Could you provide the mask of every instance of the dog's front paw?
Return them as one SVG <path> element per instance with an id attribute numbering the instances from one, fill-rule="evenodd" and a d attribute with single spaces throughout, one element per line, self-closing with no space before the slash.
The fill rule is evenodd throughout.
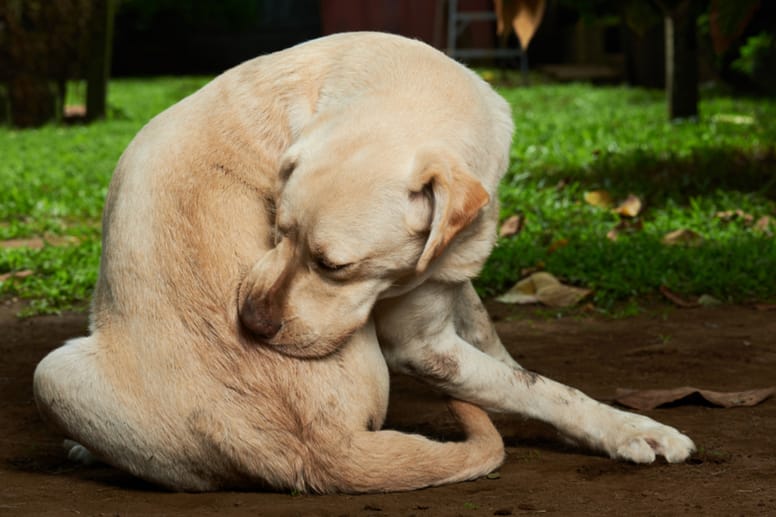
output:
<path id="1" fill-rule="evenodd" d="M 610 442 L 606 448 L 607 451 L 612 458 L 641 463 L 652 463 L 658 455 L 662 456 L 670 463 L 679 463 L 685 461 L 695 450 L 695 445 L 691 439 L 674 428 L 657 422 L 641 415 L 628 414 L 621 423 L 614 428 L 610 436 Z"/>

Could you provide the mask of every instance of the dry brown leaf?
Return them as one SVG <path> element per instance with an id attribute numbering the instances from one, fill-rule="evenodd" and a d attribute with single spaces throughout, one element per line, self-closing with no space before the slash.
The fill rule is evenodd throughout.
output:
<path id="1" fill-rule="evenodd" d="M 723 221 L 727 222 L 739 219 L 743 221 L 747 224 L 751 224 L 755 218 L 752 215 L 747 213 L 740 209 L 734 210 L 718 211 L 715 216 Z"/>
<path id="2" fill-rule="evenodd" d="M 698 304 L 705 307 L 709 307 L 714 306 L 721 305 L 723 302 L 712 296 L 707 294 L 702 294 L 698 299 Z"/>
<path id="3" fill-rule="evenodd" d="M 696 301 L 690 301 L 686 300 L 676 293 L 672 291 L 667 287 L 661 285 L 659 288 L 660 292 L 669 300 L 676 305 L 680 307 L 687 308 L 691 308 L 698 307 L 700 304 Z"/>
<path id="4" fill-rule="evenodd" d="M 575 305 L 593 292 L 589 289 L 570 286 L 561 284 L 556 286 L 549 287 L 537 292 L 537 296 L 540 302 L 545 305 L 558 308 L 571 307 Z"/>
<path id="5" fill-rule="evenodd" d="M 551 274 L 546 272 L 537 272 L 519 282 L 504 294 L 496 298 L 498 302 L 523 304 L 540 303 L 553 307 L 569 307 L 575 305 L 593 291 L 587 289 L 564 285 L 555 277 Z"/>
<path id="6" fill-rule="evenodd" d="M 518 304 L 525 304 L 540 303 L 536 295 L 537 287 L 533 281 L 545 274 L 553 278 L 549 273 L 537 272 L 517 282 L 510 290 L 496 298 L 496 300 L 503 303 Z"/>
<path id="7" fill-rule="evenodd" d="M 615 209 L 615 212 L 622 216 L 629 217 L 636 217 L 641 211 L 642 207 L 642 203 L 639 197 L 633 194 L 629 194 L 627 198 Z"/>
<path id="8" fill-rule="evenodd" d="M 675 245 L 698 246 L 704 241 L 703 237 L 699 234 L 689 229 L 678 229 L 667 234 L 663 237 L 662 242 L 667 245 Z"/>
<path id="9" fill-rule="evenodd" d="M 702 400 L 714 405 L 726 408 L 748 406 L 754 406 L 776 393 L 776 387 L 757 389 L 735 392 L 723 392 L 699 389 L 692 387 L 680 387 L 671 389 L 640 390 L 624 389 L 618 388 L 615 401 L 620 404 L 637 410 L 650 410 L 665 404 L 674 403 L 687 399 L 686 403 L 692 403 L 692 397 L 700 396 Z"/>
<path id="10" fill-rule="evenodd" d="M 64 108 L 64 117 L 86 117 L 86 106 L 82 105 L 66 105 Z"/>
<path id="11" fill-rule="evenodd" d="M 753 228 L 757 231 L 765 234 L 769 236 L 773 236 L 773 232 L 772 230 L 776 225 L 773 218 L 767 215 L 766 215 L 759 218 L 754 224 Z"/>
<path id="12" fill-rule="evenodd" d="M 509 237 L 518 234 L 522 230 L 524 223 L 524 218 L 522 214 L 515 214 L 505 220 L 501 226 L 499 232 L 499 237 Z"/>
<path id="13" fill-rule="evenodd" d="M 549 245 L 548 250 L 547 250 L 549 254 L 553 253 L 559 249 L 560 249 L 568 245 L 569 243 L 568 239 L 559 239 L 554 241 Z"/>
<path id="14" fill-rule="evenodd" d="M 531 40 L 542 20 L 545 8 L 545 0 L 495 0 L 494 5 L 497 16 L 497 33 L 506 37 L 509 24 L 516 34 L 524 51 L 527 48 Z"/>
<path id="15" fill-rule="evenodd" d="M 2 282 L 12 278 L 24 278 L 29 276 L 33 274 L 32 270 L 27 269 L 8 273 L 0 274 L 0 282 Z"/>
<path id="16" fill-rule="evenodd" d="M 584 193 L 584 200 L 589 204 L 601 208 L 611 208 L 613 204 L 613 200 L 611 196 L 607 191 L 601 190 L 594 191 L 589 191 Z"/>
<path id="17" fill-rule="evenodd" d="M 529 276 L 537 272 L 542 270 L 543 266 L 543 264 L 540 266 L 533 266 L 522 268 L 521 267 L 520 273 L 520 277 L 523 278 L 527 276 Z"/>

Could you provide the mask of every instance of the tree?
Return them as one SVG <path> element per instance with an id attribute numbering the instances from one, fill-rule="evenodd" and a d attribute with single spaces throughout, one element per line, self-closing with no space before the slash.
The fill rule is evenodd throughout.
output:
<path id="1" fill-rule="evenodd" d="M 667 102 L 669 119 L 690 118 L 697 118 L 699 94 L 698 85 L 698 37 L 696 27 L 697 18 L 701 11 L 701 6 L 698 0 L 655 0 L 663 12 L 665 28 L 665 65 Z"/>
<path id="2" fill-rule="evenodd" d="M 667 108 L 669 119 L 694 118 L 698 116 L 699 47 L 697 26 L 699 15 L 706 13 L 710 14 L 712 38 L 716 52 L 720 53 L 739 37 L 757 9 L 762 0 L 653 0 L 649 3 L 642 0 L 562 0 L 567 6 L 576 8 L 583 16 L 594 17 L 617 14 L 631 27 L 636 26 L 643 35 L 655 22 L 654 12 L 658 10 L 664 22 L 665 64 Z"/>
<path id="3" fill-rule="evenodd" d="M 86 72 L 87 85 L 86 114 L 89 120 L 101 119 L 105 117 L 107 100 L 107 87 L 110 69 L 113 33 L 116 5 L 116 0 L 94 0 L 92 15 L 92 32 L 87 53 L 88 61 Z"/>
<path id="4" fill-rule="evenodd" d="M 18 127 L 33 127 L 61 120 L 68 79 L 84 77 L 86 59 L 89 54 L 94 58 L 89 74 L 93 79 L 89 82 L 97 117 L 105 114 L 105 93 L 112 35 L 112 20 L 116 0 L 3 0 L 0 4 L 0 80 L 7 91 L 10 123 Z M 102 13 L 99 18 L 92 13 Z"/>

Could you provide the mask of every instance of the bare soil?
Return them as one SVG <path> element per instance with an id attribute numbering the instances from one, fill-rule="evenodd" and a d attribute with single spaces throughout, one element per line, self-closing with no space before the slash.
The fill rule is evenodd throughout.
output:
<path id="1" fill-rule="evenodd" d="M 86 333 L 86 315 L 76 313 L 19 320 L 14 316 L 19 307 L 7 304 L 0 308 L 0 515 L 199 515 L 444 516 L 515 515 L 544 513 L 560 515 L 776 515 L 776 400 L 772 399 L 750 408 L 722 409 L 701 405 L 681 404 L 646 412 L 652 417 L 685 431 L 696 441 L 701 450 L 685 464 L 671 466 L 661 461 L 647 467 L 621 463 L 565 445 L 551 428 L 513 416 L 494 415 L 507 446 L 508 458 L 495 478 L 408 493 L 362 495 L 317 496 L 280 493 L 223 492 L 199 494 L 167 493 L 107 466 L 80 467 L 66 460 L 61 449 L 62 437 L 41 422 L 33 402 L 31 380 L 34 367 L 43 356 L 66 339 Z M 666 388 L 687 385 L 717 390 L 742 390 L 776 385 L 776 313 L 740 306 L 691 309 L 656 307 L 637 317 L 616 320 L 595 316 L 554 318 L 533 310 L 490 304 L 504 342 L 524 366 L 582 389 L 598 399 L 610 400 L 617 388 Z M 393 381 L 387 426 L 444 438 L 460 436 L 440 397 L 412 379 L 400 376 Z"/>

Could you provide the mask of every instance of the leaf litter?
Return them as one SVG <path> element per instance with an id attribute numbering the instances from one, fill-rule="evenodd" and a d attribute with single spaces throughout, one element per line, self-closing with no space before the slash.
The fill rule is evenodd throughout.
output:
<path id="1" fill-rule="evenodd" d="M 614 401 L 629 408 L 640 410 L 650 410 L 668 404 L 692 404 L 705 403 L 725 408 L 754 406 L 762 402 L 776 393 L 776 387 L 772 387 L 742 391 L 724 392 L 686 386 L 674 388 L 638 390 L 618 388 Z"/>
<path id="2" fill-rule="evenodd" d="M 507 292 L 496 298 L 496 301 L 509 304 L 530 304 L 539 303 L 552 307 L 560 308 L 573 306 L 592 293 L 592 290 L 563 284 L 553 275 L 547 272 L 536 272 L 518 282 Z"/>
<path id="3" fill-rule="evenodd" d="M 504 221 L 501 226 L 499 232 L 499 236 L 503 238 L 513 236 L 519 233 L 523 228 L 525 221 L 524 215 L 518 213 L 511 216 Z"/>

